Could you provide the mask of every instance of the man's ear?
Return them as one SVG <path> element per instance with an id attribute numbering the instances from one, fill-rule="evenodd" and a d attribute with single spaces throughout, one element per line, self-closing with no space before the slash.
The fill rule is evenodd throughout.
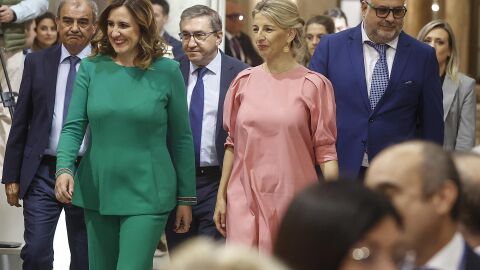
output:
<path id="1" fill-rule="evenodd" d="M 436 212 L 440 215 L 450 215 L 450 214 L 459 195 L 459 191 L 457 186 L 454 182 L 450 180 L 443 184 L 442 188 L 434 195 L 433 201 Z"/>

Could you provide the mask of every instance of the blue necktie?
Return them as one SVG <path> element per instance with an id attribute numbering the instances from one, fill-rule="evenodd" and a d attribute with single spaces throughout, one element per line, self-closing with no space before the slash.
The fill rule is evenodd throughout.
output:
<path id="1" fill-rule="evenodd" d="M 189 115 L 194 145 L 195 158 L 196 166 L 199 167 L 200 163 L 200 153 L 201 141 L 202 129 L 204 106 L 204 87 L 203 78 L 206 73 L 208 69 L 204 67 L 201 67 L 196 70 L 197 74 L 197 80 L 192 92 L 190 103 Z"/>
<path id="2" fill-rule="evenodd" d="M 370 41 L 365 42 L 372 47 L 378 52 L 380 56 L 375 65 L 373 71 L 371 84 L 370 95 L 370 101 L 371 109 L 374 110 L 374 109 L 385 92 L 388 85 L 389 79 L 389 75 L 387 62 L 386 57 L 386 51 L 389 45 L 383 44 L 376 44 Z"/>
<path id="3" fill-rule="evenodd" d="M 76 65 L 82 60 L 76 56 L 70 55 L 72 56 L 67 57 L 70 63 L 70 67 L 67 79 L 64 101 L 63 116 L 62 125 L 65 123 L 68 111 L 68 109 L 72 95 L 74 83 L 75 81 L 77 71 L 76 70 Z"/>

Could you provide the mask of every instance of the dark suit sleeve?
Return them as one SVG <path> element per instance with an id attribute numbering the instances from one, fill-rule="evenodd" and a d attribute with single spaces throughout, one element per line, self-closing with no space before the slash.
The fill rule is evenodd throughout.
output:
<path id="1" fill-rule="evenodd" d="M 443 145 L 444 135 L 443 108 L 443 93 L 439 73 L 438 63 L 436 57 L 434 49 L 432 48 L 429 53 L 428 59 L 424 69 L 423 87 L 420 99 L 418 115 L 419 121 L 419 130 L 421 138 L 430 141 Z"/>
<path id="2" fill-rule="evenodd" d="M 189 121 L 187 100 L 184 80 L 179 68 L 175 65 L 171 72 L 171 92 L 168 103 L 167 108 L 168 124 L 167 128 L 169 141 L 169 147 L 177 177 L 177 205 L 196 205 L 196 187 L 194 150 L 193 143 L 192 134 Z"/>
<path id="3" fill-rule="evenodd" d="M 309 69 L 316 72 L 320 73 L 328 78 L 327 69 L 328 71 L 328 63 L 327 65 L 328 59 L 328 50 L 329 42 L 328 37 L 322 37 L 321 41 L 320 42 L 317 46 L 312 57 L 309 65 Z"/>
<path id="4" fill-rule="evenodd" d="M 23 158 L 23 154 L 28 133 L 29 127 L 29 121 L 31 117 L 31 111 L 33 107 L 32 102 L 32 86 L 33 62 L 30 54 L 28 54 L 25 61 L 22 79 L 19 92 L 19 95 L 11 128 L 7 143 L 4 164 L 2 182 L 5 184 L 19 181 L 21 167 Z"/>

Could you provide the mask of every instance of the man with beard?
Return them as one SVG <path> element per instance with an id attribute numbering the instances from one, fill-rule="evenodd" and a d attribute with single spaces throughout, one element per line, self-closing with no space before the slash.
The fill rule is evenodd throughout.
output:
<path id="1" fill-rule="evenodd" d="M 443 143 L 443 119 L 442 90 L 438 70 L 438 63 L 433 49 L 411 37 L 402 31 L 406 11 L 405 0 L 364 0 L 361 4 L 363 22 L 356 27 L 322 38 L 310 62 L 310 69 L 323 74 L 331 81 L 335 91 L 337 120 L 337 149 L 340 173 L 344 175 L 358 175 L 362 178 L 367 167 L 376 154 L 389 145 L 414 138 L 419 138 L 441 144 Z"/>

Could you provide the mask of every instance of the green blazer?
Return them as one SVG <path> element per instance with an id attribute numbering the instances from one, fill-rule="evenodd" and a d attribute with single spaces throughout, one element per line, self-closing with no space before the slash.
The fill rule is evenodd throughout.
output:
<path id="1" fill-rule="evenodd" d="M 88 57 L 82 61 L 78 72 L 66 122 L 62 131 L 57 151 L 57 174 L 65 172 L 74 172 L 74 165 L 81 143 L 88 126 L 90 130 L 89 145 L 75 175 L 73 204 L 84 208 L 98 211 L 105 215 L 128 215 L 155 214 L 168 212 L 178 204 L 190 205 L 196 203 L 196 193 L 194 154 L 192 136 L 189 123 L 185 86 L 177 62 L 164 58 L 157 59 L 146 71 L 135 67 L 118 66 L 109 56 Z"/>

